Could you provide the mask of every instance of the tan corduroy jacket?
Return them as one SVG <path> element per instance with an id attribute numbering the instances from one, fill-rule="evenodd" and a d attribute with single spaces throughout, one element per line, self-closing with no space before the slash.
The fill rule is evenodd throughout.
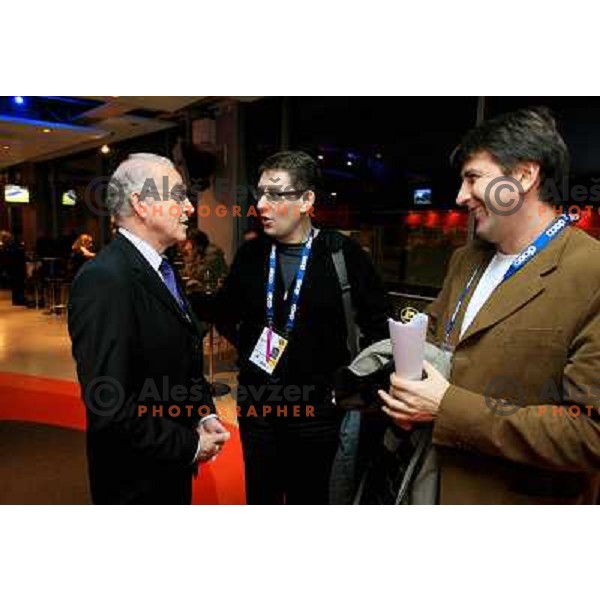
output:
<path id="1" fill-rule="evenodd" d="M 472 285 L 460 311 L 450 342 L 455 346 L 450 377 L 451 386 L 444 396 L 434 425 L 433 440 L 438 450 L 441 470 L 440 499 L 441 504 L 472 503 L 518 504 L 539 503 L 596 503 L 600 486 L 600 243 L 572 225 L 518 272 L 494 291 L 458 343 L 457 338 L 466 307 L 477 282 Z M 477 241 L 456 251 L 452 257 L 442 291 L 427 311 L 430 316 L 429 340 L 439 346 L 443 340 L 445 326 L 467 281 L 477 266 L 487 264 L 495 252 L 493 246 Z M 506 404 L 500 400 L 506 400 L 523 405 Z"/>

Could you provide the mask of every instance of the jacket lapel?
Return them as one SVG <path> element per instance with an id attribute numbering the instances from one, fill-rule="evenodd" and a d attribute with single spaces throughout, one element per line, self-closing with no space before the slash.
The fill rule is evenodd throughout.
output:
<path id="1" fill-rule="evenodd" d="M 466 331 L 459 344 L 483 331 L 492 327 L 517 311 L 544 291 L 545 285 L 543 277 L 556 268 L 569 237 L 574 232 L 569 228 L 550 244 L 541 254 L 534 258 L 519 271 L 495 290 L 479 312 Z"/>
<path id="2" fill-rule="evenodd" d="M 137 281 L 141 284 L 157 299 L 168 309 L 176 315 L 188 327 L 195 329 L 191 317 L 182 310 L 161 278 L 134 246 L 123 236 L 119 234 L 115 238 L 115 242 L 118 243 L 124 253 L 129 259 Z M 184 296 L 184 301 L 189 311 L 189 306 Z"/>

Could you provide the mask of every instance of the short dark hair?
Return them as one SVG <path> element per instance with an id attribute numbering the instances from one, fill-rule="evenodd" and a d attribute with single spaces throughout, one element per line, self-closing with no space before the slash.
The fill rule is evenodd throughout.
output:
<path id="1" fill-rule="evenodd" d="M 259 168 L 259 177 L 267 170 L 284 170 L 289 172 L 292 184 L 296 188 L 309 189 L 315 191 L 319 185 L 320 181 L 320 171 L 316 162 L 310 155 L 303 151 L 283 151 L 272 155 L 265 160 Z"/>
<path id="2" fill-rule="evenodd" d="M 196 248 L 201 254 L 205 252 L 208 247 L 210 243 L 209 237 L 204 231 L 200 230 L 194 230 L 189 233 L 188 237 L 196 247 Z"/>
<path id="3" fill-rule="evenodd" d="M 460 167 L 477 152 L 486 151 L 496 160 L 506 175 L 510 172 L 521 162 L 530 161 L 540 164 L 540 189 L 543 190 L 547 181 L 552 179 L 559 187 L 569 171 L 569 154 L 566 144 L 557 129 L 555 120 L 547 107 L 537 107 L 516 110 L 485 121 L 467 133 L 459 145 L 451 155 L 451 164 Z"/>

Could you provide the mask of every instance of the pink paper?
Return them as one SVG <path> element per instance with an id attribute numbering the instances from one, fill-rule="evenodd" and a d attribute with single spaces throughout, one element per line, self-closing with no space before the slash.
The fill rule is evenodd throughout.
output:
<path id="1" fill-rule="evenodd" d="M 428 317 L 423 313 L 419 313 L 408 323 L 404 323 L 398 322 L 392 319 L 388 319 L 390 334 L 395 366 L 395 373 L 400 377 L 411 380 L 422 380 L 422 375 L 425 345 L 428 322 Z"/>

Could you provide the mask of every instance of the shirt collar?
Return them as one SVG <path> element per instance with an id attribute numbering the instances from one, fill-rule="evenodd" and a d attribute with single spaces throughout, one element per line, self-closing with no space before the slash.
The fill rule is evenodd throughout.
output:
<path id="1" fill-rule="evenodd" d="M 144 257 L 153 269 L 160 275 L 159 267 L 162 262 L 163 258 L 149 243 L 139 237 L 123 227 L 119 227 L 118 231 L 131 242 Z"/>

